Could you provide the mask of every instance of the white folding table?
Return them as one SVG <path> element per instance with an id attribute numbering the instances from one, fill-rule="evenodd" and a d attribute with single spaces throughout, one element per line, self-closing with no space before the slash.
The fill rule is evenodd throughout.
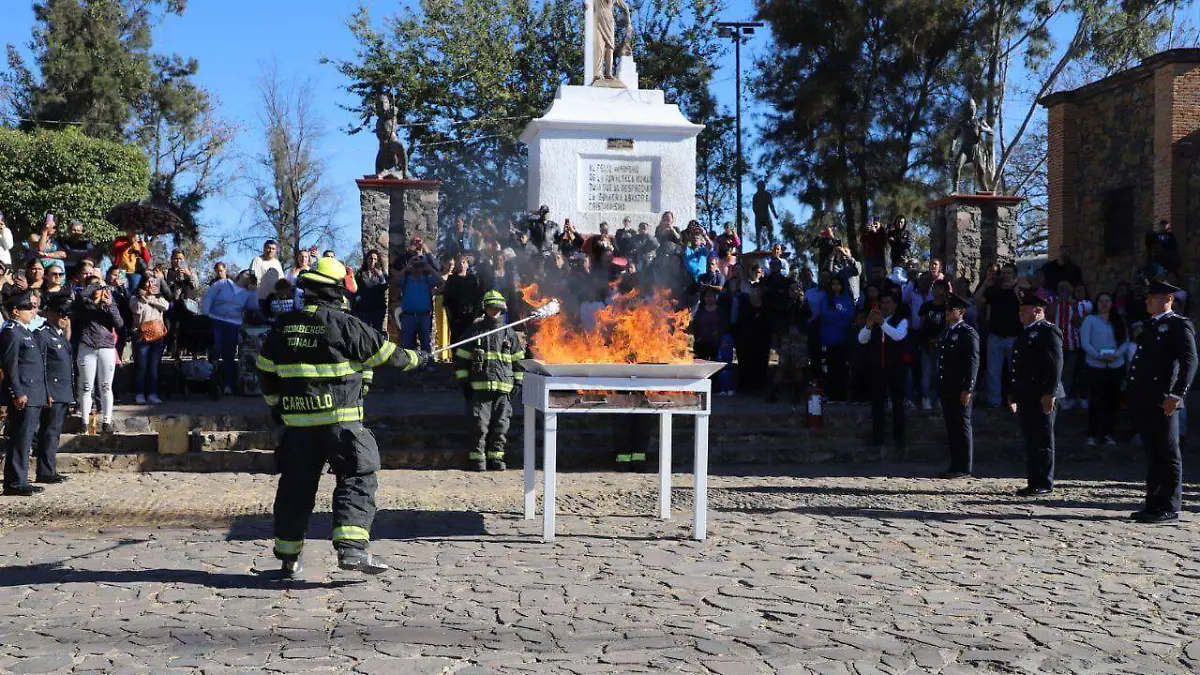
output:
<path id="1" fill-rule="evenodd" d="M 707 490 L 709 435 L 709 417 L 711 413 L 711 382 L 708 377 L 722 366 L 718 363 L 702 362 L 679 367 L 626 365 L 619 369 L 616 364 L 606 372 L 602 364 L 581 364 L 583 371 L 594 375 L 546 374 L 555 370 L 575 371 L 527 359 L 523 386 L 524 422 L 524 519 L 535 519 L 537 503 L 535 469 L 537 411 L 544 415 L 543 448 L 543 541 L 551 541 L 555 535 L 558 416 L 563 415 L 588 414 L 653 414 L 659 416 L 659 518 L 668 519 L 671 514 L 672 421 L 675 414 L 695 416 L 694 467 L 694 515 L 693 536 L 694 540 L 705 540 L 707 532 Z M 633 406 L 609 405 L 594 400 L 604 392 L 619 392 L 623 394 L 652 392 L 663 403 Z M 671 404 L 670 393 L 690 394 L 691 405 Z M 631 369 L 657 376 L 645 377 L 623 375 Z"/>

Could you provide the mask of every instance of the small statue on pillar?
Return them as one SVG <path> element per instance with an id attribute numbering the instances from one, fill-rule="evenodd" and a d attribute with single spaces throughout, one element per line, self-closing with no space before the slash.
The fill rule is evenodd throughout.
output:
<path id="1" fill-rule="evenodd" d="M 398 115 L 390 95 L 381 89 L 375 96 L 376 134 L 379 144 L 375 165 L 375 178 L 393 178 L 404 179 L 408 178 L 408 156 L 405 146 L 398 138 Z"/>
<path id="2" fill-rule="evenodd" d="M 954 144 L 954 152 L 955 156 L 953 173 L 952 194 L 959 194 L 962 171 L 966 164 L 971 163 L 975 170 L 975 186 L 977 191 L 990 192 L 994 189 L 993 180 L 995 169 L 992 147 L 993 130 L 985 119 L 977 115 L 977 105 L 973 99 L 968 99 Z"/>

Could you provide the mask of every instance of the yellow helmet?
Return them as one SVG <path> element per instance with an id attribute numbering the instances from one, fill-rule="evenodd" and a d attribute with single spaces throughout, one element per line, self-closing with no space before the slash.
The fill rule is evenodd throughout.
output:
<path id="1" fill-rule="evenodd" d="M 490 290 L 483 296 L 482 303 L 482 307 L 485 309 L 490 306 L 498 306 L 503 309 L 507 309 L 507 304 L 505 298 L 499 291 L 494 290 Z"/>
<path id="2" fill-rule="evenodd" d="M 343 285 L 347 271 L 343 263 L 334 258 L 324 257 L 319 259 L 313 267 L 299 275 L 299 279 L 308 281 L 312 283 L 330 285 Z"/>

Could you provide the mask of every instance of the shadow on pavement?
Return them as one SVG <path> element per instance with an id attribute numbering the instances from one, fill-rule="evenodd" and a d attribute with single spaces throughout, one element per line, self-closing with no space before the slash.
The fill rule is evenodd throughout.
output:
<path id="1" fill-rule="evenodd" d="M 1058 513 L 1051 510 L 1039 512 L 1007 513 L 986 512 L 972 513 L 893 509 L 875 507 L 801 506 L 789 508 L 714 508 L 713 511 L 752 514 L 768 514 L 788 512 L 817 517 L 860 517 L 906 519 L 938 522 L 1039 520 L 1048 521 L 1127 521 L 1126 512 L 1115 512 L 1111 515 L 1088 515 L 1069 513 Z M 1028 506 L 1040 506 L 1051 509 L 1059 505 L 1052 501 L 1013 501 L 1013 505 Z"/>
<path id="2" fill-rule="evenodd" d="M 488 534 L 482 513 L 461 511 L 380 510 L 377 514 L 370 532 L 373 540 L 408 540 L 479 536 Z M 241 541 L 269 539 L 273 538 L 273 518 L 268 515 L 237 516 L 231 524 L 226 537 L 226 541 Z M 307 536 L 309 540 L 330 540 L 332 535 L 332 515 L 327 512 L 313 514 Z"/>
<path id="3" fill-rule="evenodd" d="M 176 569 L 94 570 L 85 570 L 63 567 L 57 562 L 33 565 L 0 567 L 0 587 L 7 587 L 77 583 L 85 584 L 104 583 L 112 584 L 163 583 L 193 584 L 210 588 L 285 590 L 335 589 L 363 583 L 362 579 L 337 580 L 328 582 L 317 582 L 298 580 L 285 582 L 275 581 L 248 572 L 243 574 L 210 572 L 199 570 Z"/>

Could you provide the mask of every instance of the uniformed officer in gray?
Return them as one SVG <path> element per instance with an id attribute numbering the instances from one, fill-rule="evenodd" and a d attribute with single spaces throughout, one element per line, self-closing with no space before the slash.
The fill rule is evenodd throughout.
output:
<path id="1" fill-rule="evenodd" d="M 68 407 L 74 403 L 73 354 L 69 336 L 72 299 L 69 293 L 52 294 L 44 299 L 42 310 L 47 322 L 34 333 L 43 352 L 45 363 L 45 381 L 49 400 L 43 411 L 36 450 L 37 467 L 36 474 L 38 483 L 61 483 L 67 481 L 67 477 L 57 472 L 56 459 L 63 423 Z"/>
<path id="2" fill-rule="evenodd" d="M 1014 341 L 1009 399 L 1010 409 L 1018 416 L 1027 454 L 1027 486 L 1017 492 L 1018 496 L 1038 496 L 1052 494 L 1055 458 L 1055 399 L 1064 395 L 1062 385 L 1063 337 L 1059 328 L 1045 320 L 1046 300 L 1033 293 L 1022 295 L 1019 309 L 1021 322 L 1024 328 Z"/>
<path id="3" fill-rule="evenodd" d="M 947 308 L 944 321 L 945 327 L 938 341 L 938 374 L 939 388 L 950 453 L 950 468 L 939 477 L 949 479 L 970 477 L 973 469 L 973 457 L 972 400 L 980 362 L 978 333 L 964 319 L 968 303 L 956 295 L 952 294 L 947 297 Z"/>
<path id="4" fill-rule="evenodd" d="M 1151 318 L 1143 324 L 1131 365 L 1128 393 L 1133 416 L 1141 435 L 1148 462 L 1145 508 L 1131 514 L 1132 518 L 1141 523 L 1158 523 L 1176 521 L 1181 507 L 1182 487 L 1182 473 L 1179 434 L 1180 415 L 1177 410 L 1182 407 L 1197 369 L 1197 351 L 1193 326 L 1190 320 L 1172 311 L 1174 296 L 1180 289 L 1164 282 L 1150 281 L 1146 290 L 1146 306 Z"/>

